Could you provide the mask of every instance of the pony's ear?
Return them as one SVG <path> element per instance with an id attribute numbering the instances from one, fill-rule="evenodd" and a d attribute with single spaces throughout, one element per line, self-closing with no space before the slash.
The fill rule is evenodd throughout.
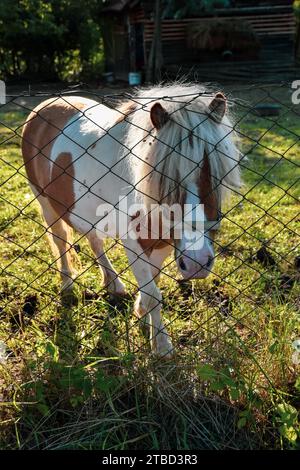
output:
<path id="1" fill-rule="evenodd" d="M 227 101 L 225 96 L 220 92 L 218 92 L 213 99 L 209 105 L 210 117 L 214 120 L 219 123 L 221 122 L 226 112 L 227 105 Z"/>
<path id="2" fill-rule="evenodd" d="M 150 114 L 151 122 L 156 129 L 161 129 L 169 119 L 169 115 L 168 113 L 163 107 L 160 103 L 156 103 L 151 107 Z"/>

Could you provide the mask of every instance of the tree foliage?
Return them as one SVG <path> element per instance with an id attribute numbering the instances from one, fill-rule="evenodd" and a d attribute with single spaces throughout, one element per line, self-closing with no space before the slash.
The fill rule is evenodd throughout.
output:
<path id="1" fill-rule="evenodd" d="M 24 76 L 44 78 L 67 78 L 68 73 L 80 73 L 91 64 L 95 63 L 95 57 L 98 57 L 101 46 L 101 33 L 98 18 L 101 10 L 102 2 L 95 0 L 50 0 L 46 1 L 38 0 L 0 0 L 0 74 L 6 78 L 13 76 Z"/>

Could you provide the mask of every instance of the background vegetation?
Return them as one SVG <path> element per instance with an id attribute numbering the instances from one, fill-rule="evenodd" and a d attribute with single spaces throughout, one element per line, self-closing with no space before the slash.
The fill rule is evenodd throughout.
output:
<path id="1" fill-rule="evenodd" d="M 103 54 L 101 33 L 99 17 L 102 7 L 102 2 L 97 0 L 50 0 L 46 2 L 39 0 L 0 0 L 0 74 L 4 79 L 15 78 L 28 78 L 41 81 L 46 80 L 60 79 L 65 80 L 88 76 L 96 78 L 102 73 L 103 65 Z"/>
<path id="2" fill-rule="evenodd" d="M 80 79 L 98 81 L 104 70 L 104 55 L 102 33 L 101 29 L 102 19 L 101 12 L 103 7 L 107 2 L 100 0 L 0 0 L 0 78 L 6 80 L 19 78 L 41 81 L 57 80 L 70 81 Z M 156 23 L 156 33 L 158 45 L 156 53 L 158 64 L 151 66 L 154 53 L 148 58 L 148 68 L 161 68 L 160 22 L 162 18 L 172 18 L 177 19 L 196 16 L 206 13 L 212 13 L 215 8 L 226 8 L 232 6 L 232 0 L 189 0 L 183 3 L 177 0 L 156 0 L 155 4 L 159 19 Z M 295 56 L 299 58 L 300 37 L 298 24 L 295 46 Z M 299 16 L 299 0 L 294 0 L 294 9 L 297 19 Z M 148 70 L 148 79 L 159 78 L 160 72 L 153 73 Z"/>

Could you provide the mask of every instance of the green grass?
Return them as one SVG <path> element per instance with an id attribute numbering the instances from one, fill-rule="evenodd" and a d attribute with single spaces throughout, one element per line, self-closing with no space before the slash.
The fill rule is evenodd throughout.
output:
<path id="1" fill-rule="evenodd" d="M 226 215 L 216 242 L 218 253 L 214 274 L 207 279 L 180 286 L 175 265 L 169 259 L 160 283 L 164 300 L 163 313 L 178 353 L 173 361 L 162 363 L 150 355 L 148 343 L 132 314 L 135 282 L 119 244 L 109 253 L 113 264 L 121 273 L 133 298 L 118 305 L 113 304 L 101 290 L 101 278 L 86 242 L 80 238 L 77 287 L 79 300 L 76 306 L 66 307 L 61 304 L 59 292 L 59 276 L 45 236 L 38 207 L 27 184 L 20 154 L 19 139 L 15 134 L 27 116 L 22 111 L 7 107 L 0 114 L 0 188 L 0 256 L 1 262 L 0 291 L 0 339 L 7 345 L 9 356 L 0 366 L 0 448 L 85 449 L 222 449 L 293 448 L 299 446 L 299 367 L 293 361 L 293 341 L 299 338 L 299 273 L 293 263 L 299 252 L 299 171 L 299 116 L 284 108 L 275 126 L 268 120 L 248 114 L 240 121 L 243 151 L 248 157 L 242 162 L 244 185 L 241 195 L 235 194 L 225 211 Z M 276 264 L 264 265 L 255 257 L 263 244 Z M 83 294 L 88 291 L 99 293 L 99 298 L 90 300 Z"/>

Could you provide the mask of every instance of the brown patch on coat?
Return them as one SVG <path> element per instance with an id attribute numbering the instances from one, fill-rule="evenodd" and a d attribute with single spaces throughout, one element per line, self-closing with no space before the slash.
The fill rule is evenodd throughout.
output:
<path id="1" fill-rule="evenodd" d="M 204 207 L 205 214 L 208 221 L 216 221 L 218 218 L 218 203 L 217 198 L 215 192 L 212 187 L 212 182 L 210 166 L 208 156 L 204 152 L 203 164 L 200 173 L 200 177 L 198 181 L 198 187 L 200 200 Z M 214 237 L 216 231 L 211 229 L 210 234 Z"/>
<path id="2" fill-rule="evenodd" d="M 126 117 L 133 113 L 137 108 L 137 103 L 131 102 L 130 101 L 123 103 L 121 106 L 116 109 L 120 114 L 116 121 L 116 124 L 123 122 L 125 119 L 126 121 Z"/>
<path id="3" fill-rule="evenodd" d="M 160 239 L 155 240 L 151 239 L 144 239 L 140 238 L 137 240 L 146 255 L 150 256 L 153 250 L 157 250 L 165 248 L 168 245 L 172 245 L 173 247 L 173 243 L 171 239 L 168 240 Z"/>
<path id="4" fill-rule="evenodd" d="M 29 115 L 23 128 L 22 137 L 22 152 L 29 181 L 41 195 L 47 197 L 52 207 L 56 210 L 59 208 L 59 214 L 62 214 L 62 206 L 65 206 L 64 213 L 70 204 L 70 197 L 68 193 L 73 194 L 73 185 L 71 190 L 70 180 L 73 169 L 67 169 L 71 162 L 71 155 L 66 153 L 58 158 L 63 170 L 58 167 L 55 170 L 55 162 L 51 175 L 50 168 L 51 164 L 50 159 L 52 147 L 56 139 L 63 131 L 66 124 L 73 116 L 87 107 L 86 103 L 80 101 L 80 97 L 69 97 L 65 98 L 51 98 L 43 102 L 34 109 Z M 51 182 L 54 175 L 58 177 L 58 182 Z M 66 172 L 61 175 L 61 171 Z M 63 189 L 63 184 L 67 185 Z"/>
<path id="5" fill-rule="evenodd" d="M 153 250 L 162 249 L 168 245 L 172 245 L 174 244 L 171 238 L 169 239 L 164 239 L 162 235 L 162 221 L 160 217 L 159 224 L 159 231 L 158 238 L 151 238 L 151 217 L 149 213 L 148 218 L 148 237 L 146 238 L 139 237 L 137 241 L 147 256 L 150 256 Z M 131 219 L 132 220 L 136 219 L 140 215 L 138 211 Z M 137 230 L 139 230 L 139 223 L 137 226 Z"/>
<path id="6" fill-rule="evenodd" d="M 68 152 L 61 152 L 58 156 L 53 164 L 51 175 L 51 182 L 46 190 L 47 194 L 50 198 L 52 207 L 54 208 L 59 217 L 68 222 L 70 213 L 75 203 L 75 197 L 73 185 L 74 179 L 74 170 L 72 162 L 72 154 Z"/>

